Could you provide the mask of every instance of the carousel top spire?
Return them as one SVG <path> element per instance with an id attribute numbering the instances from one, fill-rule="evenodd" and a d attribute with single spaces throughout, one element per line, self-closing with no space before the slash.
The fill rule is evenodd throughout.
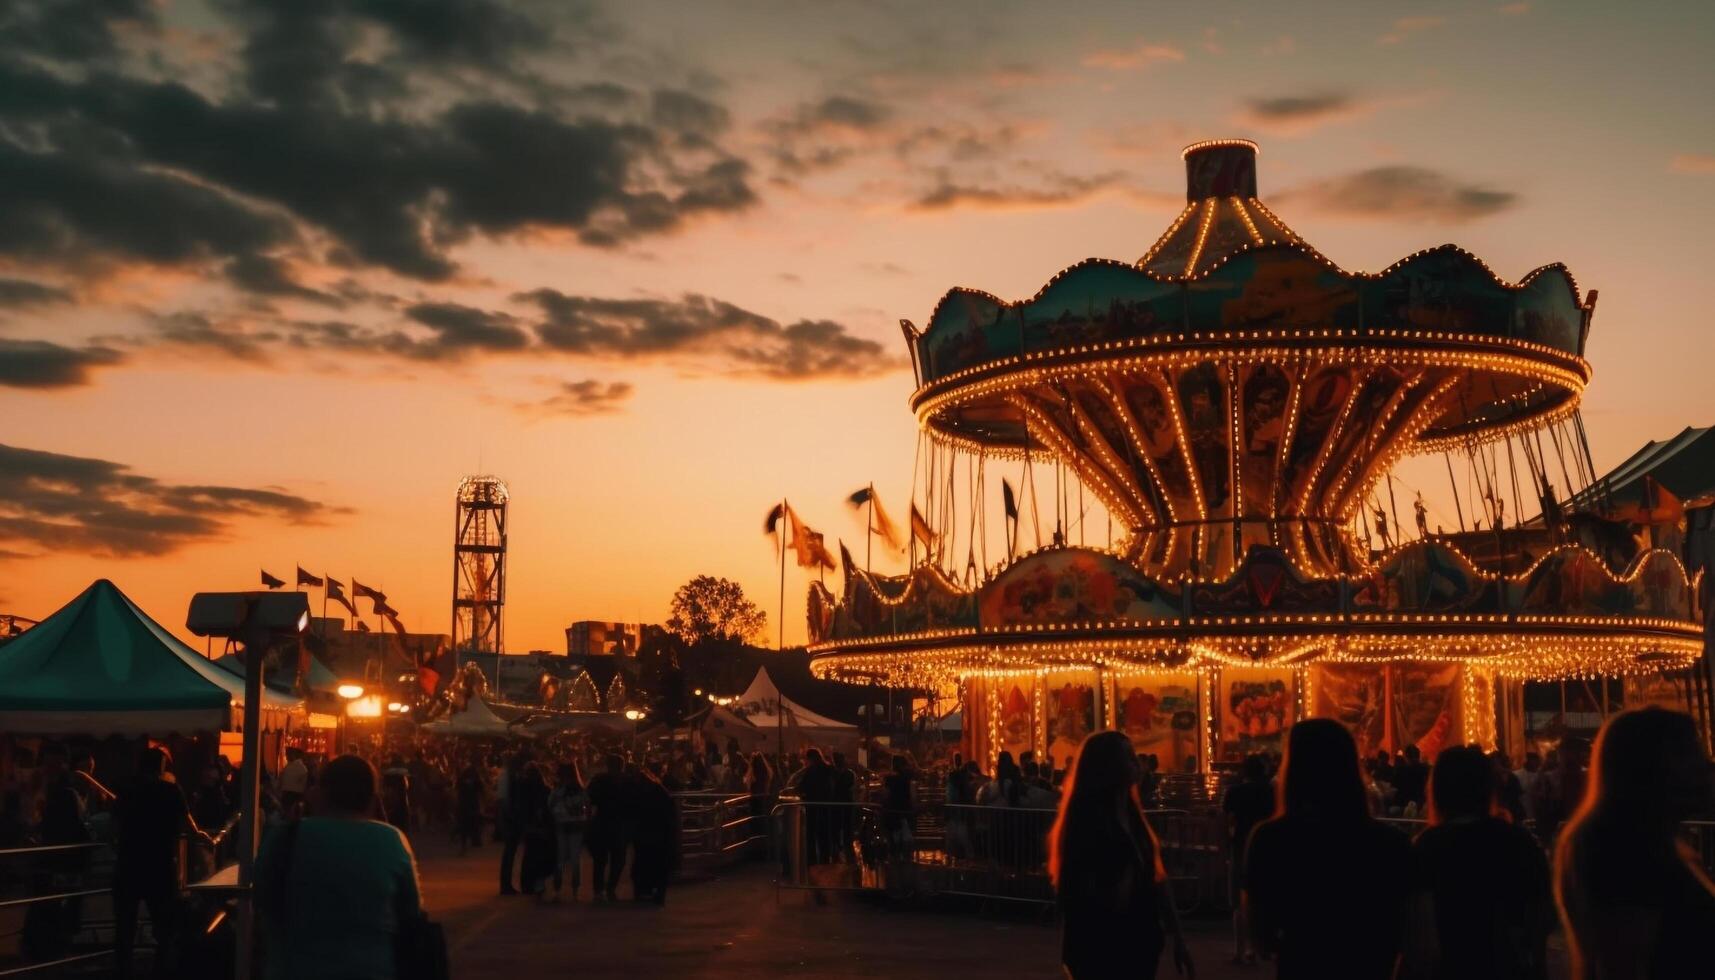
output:
<path id="1" fill-rule="evenodd" d="M 1257 185 L 1258 145 L 1250 140 L 1228 138 L 1199 141 L 1184 148 L 1187 206 L 1137 264 L 1138 268 L 1162 278 L 1196 278 L 1242 250 L 1268 245 L 1292 244 L 1313 252 L 1302 240 L 1259 201 Z"/>

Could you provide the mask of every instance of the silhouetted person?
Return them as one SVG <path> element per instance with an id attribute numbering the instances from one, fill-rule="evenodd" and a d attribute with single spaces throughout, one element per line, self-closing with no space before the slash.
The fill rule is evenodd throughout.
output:
<path id="1" fill-rule="evenodd" d="M 1546 977 L 1546 941 L 1554 923 L 1548 864 L 1542 850 L 1526 830 L 1499 816 L 1493 761 L 1472 745 L 1446 749 L 1437 756 L 1430 783 L 1431 823 L 1411 846 L 1410 917 L 1401 977 L 1458 980 L 1542 980 Z"/>
<path id="2" fill-rule="evenodd" d="M 1255 827 L 1248 844 L 1244 902 L 1259 952 L 1276 957 L 1278 978 L 1390 978 L 1401 941 L 1410 844 L 1404 835 L 1370 817 L 1354 739 L 1340 723 L 1326 719 L 1310 719 L 1296 723 L 1289 731 L 1288 746 L 1280 771 L 1280 804 L 1275 817 Z"/>
<path id="3" fill-rule="evenodd" d="M 179 888 L 178 845 L 180 835 L 187 832 L 208 839 L 195 824 L 182 791 L 170 771 L 171 759 L 166 749 L 152 746 L 142 752 L 136 781 L 116 799 L 117 849 L 113 885 L 117 964 L 120 977 L 130 976 L 139 903 L 147 905 L 157 946 L 154 972 L 161 977 L 173 977 L 182 907 Z"/>
<path id="4" fill-rule="evenodd" d="M 512 883 L 515 862 L 523 831 L 522 821 L 515 805 L 516 790 L 523 766 L 528 760 L 527 752 L 520 750 L 507 759 L 496 780 L 496 827 L 502 846 L 500 865 L 500 895 L 511 895 L 519 893 Z"/>
<path id="5" fill-rule="evenodd" d="M 1429 766 L 1422 761 L 1420 751 L 1416 745 L 1407 745 L 1404 751 L 1404 765 L 1395 770 L 1395 793 L 1394 804 L 1403 808 L 1414 803 L 1420 814 L 1426 803 L 1426 788 L 1429 776 Z"/>
<path id="6" fill-rule="evenodd" d="M 1175 965 L 1180 972 L 1194 977 L 1194 969 L 1180 926 L 1160 853 L 1160 845 L 1144 815 L 1138 792 L 1139 767 L 1128 737 L 1120 731 L 1091 733 L 1083 742 L 1065 782 L 1064 795 L 1050 835 L 1049 871 L 1062 915 L 1062 963 L 1069 978 L 1153 978 L 1168 937 L 1173 939 Z"/>
<path id="7" fill-rule="evenodd" d="M 1246 850 L 1251 832 L 1274 812 L 1276 801 L 1274 788 L 1270 782 L 1266 760 L 1258 754 L 1246 755 L 1242 765 L 1240 781 L 1229 788 L 1222 803 L 1227 820 L 1230 850 L 1229 875 L 1229 900 L 1233 908 L 1235 961 L 1252 962 L 1257 957 L 1252 946 L 1241 899 Z"/>
<path id="8" fill-rule="evenodd" d="M 1496 805 L 1500 811 L 1505 813 L 1515 825 L 1522 826 L 1526 818 L 1523 784 L 1512 770 L 1506 754 L 1497 750 L 1488 755 L 1496 790 Z"/>
<path id="9" fill-rule="evenodd" d="M 1611 978 L 1708 978 L 1714 970 L 1709 944 L 1715 932 L 1715 886 L 1682 848 L 1677 836 L 1679 823 L 1710 808 L 1712 783 L 1710 763 L 1700 747 L 1697 729 L 1688 715 L 1652 706 L 1615 715 L 1599 734 L 1587 795 L 1561 834 L 1555 862 L 1556 896 L 1568 941 L 1574 980 L 1607 980 Z"/>
<path id="10" fill-rule="evenodd" d="M 324 764 L 313 791 L 315 815 L 285 824 L 267 835 L 258 855 L 256 895 L 262 911 L 267 980 L 321 980 L 325 978 L 387 978 L 396 976 L 395 944 L 401 925 L 421 914 L 417 865 L 405 835 L 396 827 L 375 819 L 378 775 L 366 760 L 346 754 Z"/>
<path id="11" fill-rule="evenodd" d="M 481 846 L 481 813 L 484 788 L 483 774 L 474 759 L 460 772 L 455 785 L 455 811 L 454 815 L 455 835 L 462 856 L 468 848 Z"/>
<path id="12" fill-rule="evenodd" d="M 844 860 L 848 857 L 855 824 L 855 812 L 851 804 L 855 804 L 856 792 L 856 775 L 848 765 L 843 753 L 837 751 L 832 754 L 833 800 L 842 806 L 836 807 L 835 828 L 835 860 Z"/>
<path id="13" fill-rule="evenodd" d="M 664 905 L 670 875 L 677 858 L 678 827 L 676 806 L 671 794 L 653 772 L 643 769 L 636 774 L 629 787 L 633 849 L 633 897 L 635 901 Z"/>
<path id="14" fill-rule="evenodd" d="M 1576 737 L 1566 737 L 1560 743 L 1556 762 L 1541 773 L 1533 786 L 1538 835 L 1543 841 L 1551 843 L 1556 839 L 1562 826 L 1585 798 L 1590 747 L 1586 740 Z"/>
<path id="15" fill-rule="evenodd" d="M 591 808 L 587 844 L 592 856 L 592 894 L 598 899 L 617 900 L 616 890 L 624 867 L 628 827 L 630 820 L 630 792 L 622 758 L 616 754 L 608 754 L 604 760 L 605 769 L 591 778 L 586 790 Z"/>
<path id="16" fill-rule="evenodd" d="M 521 823 L 523 851 L 520 874 L 521 891 L 540 898 L 545 897 L 546 886 L 557 865 L 554 821 L 549 808 L 549 791 L 539 766 L 530 762 L 523 768 L 520 779 L 513 789 L 515 795 L 514 806 Z"/>
<path id="17" fill-rule="evenodd" d="M 805 767 L 799 777 L 798 790 L 803 806 L 803 826 L 807 865 L 812 866 L 829 862 L 832 858 L 835 820 L 835 795 L 833 771 L 825 762 L 819 750 L 811 746 L 804 751 Z"/>

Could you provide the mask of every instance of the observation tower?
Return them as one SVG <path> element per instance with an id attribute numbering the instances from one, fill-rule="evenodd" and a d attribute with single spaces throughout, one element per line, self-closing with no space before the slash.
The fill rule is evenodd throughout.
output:
<path id="1" fill-rule="evenodd" d="M 455 656 L 467 653 L 503 653 L 502 616 L 504 606 L 509 492 L 505 482 L 494 476 L 468 476 L 461 481 L 456 493 L 452 622 L 452 640 Z"/>
<path id="2" fill-rule="evenodd" d="M 965 534 L 969 555 L 926 544 L 907 574 L 890 578 L 847 566 L 841 595 L 813 583 L 809 603 L 814 672 L 960 691 L 968 752 L 991 761 L 1000 749 L 1067 755 L 1091 728 L 1121 728 L 1175 771 L 1275 748 L 1293 720 L 1320 715 L 1345 721 L 1365 751 L 1469 742 L 1518 748 L 1523 740 L 1522 680 L 1677 670 L 1700 654 L 1702 627 L 1697 585 L 1669 549 L 1613 547 L 1568 505 L 1594 479 L 1577 410 L 1592 369 L 1583 356 L 1595 302 L 1558 263 L 1509 282 L 1453 244 L 1416 252 L 1378 273 L 1345 272 L 1300 238 L 1258 198 L 1256 144 L 1214 139 L 1185 149 L 1187 206 L 1137 262 L 1088 259 L 1058 273 L 1032 297 L 1011 302 L 970 288 L 949 290 L 921 330 L 903 323 L 918 383 L 909 403 L 919 419 L 923 485 L 913 489 L 938 541 Z M 1432 530 L 1418 509 L 1415 536 L 1400 527 L 1391 473 L 1402 458 L 1442 453 L 1483 488 L 1460 513 L 1458 531 Z M 1059 501 L 1049 544 L 991 561 L 985 528 L 1023 520 L 1009 487 L 1004 514 L 995 514 L 994 470 L 1018 474 L 1023 498 L 1049 472 Z M 1110 519 L 1107 546 L 1073 544 L 1071 494 L 1087 495 Z M 1081 506 L 1078 536 L 1092 523 Z"/>

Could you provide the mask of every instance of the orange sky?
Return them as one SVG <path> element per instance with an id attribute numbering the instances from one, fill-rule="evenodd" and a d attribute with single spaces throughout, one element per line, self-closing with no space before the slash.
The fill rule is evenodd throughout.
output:
<path id="1" fill-rule="evenodd" d="M 551 6 L 518 8 L 553 28 L 556 46 L 442 66 L 400 25 L 345 24 L 349 62 L 374 59 L 412 84 L 387 111 L 436 120 L 445 106 L 482 98 L 573 121 L 586 118 L 592 85 L 692 92 L 723 116 L 674 130 L 654 100 L 654 140 L 679 140 L 631 177 L 683 188 L 659 169 L 741 160 L 750 203 L 680 209 L 663 228 L 631 216 L 617 244 L 588 234 L 609 217 L 568 217 L 557 201 L 578 170 L 507 173 L 525 184 L 517 202 L 467 194 L 466 211 L 433 246 L 457 271 L 434 279 L 362 253 L 369 227 L 347 228 L 281 179 L 219 170 L 234 198 L 296 229 L 264 244 L 307 291 L 345 282 L 387 300 L 328 301 L 236 285 L 219 270 L 242 244 L 210 231 L 183 254 L 157 255 L 72 210 L 53 218 L 56 238 L 0 221 L 0 281 L 45 283 L 67 297 L 0 306 L 0 444 L 122 464 L 165 487 L 275 488 L 324 505 L 309 524 L 269 508 L 223 518 L 151 554 L 113 557 L 94 534 L 60 545 L 31 521 L 65 521 L 0 499 L 0 611 L 43 617 L 97 577 L 109 577 L 174 629 L 193 590 L 254 587 L 259 567 L 287 577 L 294 566 L 384 587 L 412 630 L 448 630 L 453 491 L 463 474 L 492 471 L 513 489 L 507 648 L 563 650 L 563 628 L 576 619 L 661 620 L 675 586 L 701 572 L 735 578 L 777 621 L 777 566 L 760 526 L 769 504 L 785 494 L 812 525 L 862 551 L 862 525 L 842 499 L 872 479 L 896 517 L 905 515 L 915 432 L 898 318 L 923 322 L 943 291 L 958 284 L 1025 298 L 1061 269 L 1090 255 L 1135 260 L 1181 204 L 1180 145 L 1210 135 L 1258 139 L 1262 197 L 1308 241 L 1344 267 L 1375 270 L 1416 249 L 1454 240 L 1512 279 L 1557 260 L 1601 296 L 1587 353 L 1596 370 L 1584 412 L 1600 470 L 1649 440 L 1715 420 L 1715 395 L 1705 377 L 1704 233 L 1715 221 L 1715 71 L 1705 53 L 1715 34 L 1709 11 L 1645 14 L 1592 3 L 1450 4 L 1334 14 L 1218 5 L 1090 5 L 1077 15 L 1036 5 L 867 4 L 835 9 L 786 4 L 614 5 L 580 21 Z M 572 297 L 680 304 L 685 294 L 712 297 L 779 325 L 830 324 L 800 349 L 761 327 L 682 340 L 507 349 L 508 328 L 539 330 L 540 308 L 523 294 L 546 287 Z M 117 24 L 118 62 L 141 83 L 160 84 L 139 55 L 165 51 L 211 105 L 243 105 L 244 39 L 262 28 L 173 2 L 154 24 Z M 403 309 L 430 302 L 486 311 L 501 337 L 434 357 L 308 341 L 305 324 L 336 319 L 367 331 L 429 336 Z M 44 384 L 6 366 L 24 341 L 119 352 L 73 379 Z M 612 396 L 586 415 L 542 408 L 557 385 L 588 380 Z M 802 641 L 804 575 L 788 572 L 786 639 Z M 144 116 L 106 122 L 154 153 Z M 1443 507 L 1434 468 L 1405 469 Z M 119 197 L 113 207 L 159 224 L 139 197 Z M 204 319 L 200 340 L 171 326 L 191 312 Z M 214 162 L 182 156 L 179 165 L 216 181 Z M 45 54 L 10 52 L 0 66 L 38 64 Z M 844 353 L 843 338 L 882 345 Z M 828 359 L 781 367 L 799 352 Z"/>

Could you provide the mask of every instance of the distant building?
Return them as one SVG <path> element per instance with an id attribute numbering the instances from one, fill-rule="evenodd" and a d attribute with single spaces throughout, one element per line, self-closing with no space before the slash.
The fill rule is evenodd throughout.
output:
<path id="1" fill-rule="evenodd" d="M 635 657 L 644 639 L 650 631 L 660 629 L 652 625 L 603 621 L 577 621 L 566 629 L 567 655 L 575 657 L 600 656 Z"/>

